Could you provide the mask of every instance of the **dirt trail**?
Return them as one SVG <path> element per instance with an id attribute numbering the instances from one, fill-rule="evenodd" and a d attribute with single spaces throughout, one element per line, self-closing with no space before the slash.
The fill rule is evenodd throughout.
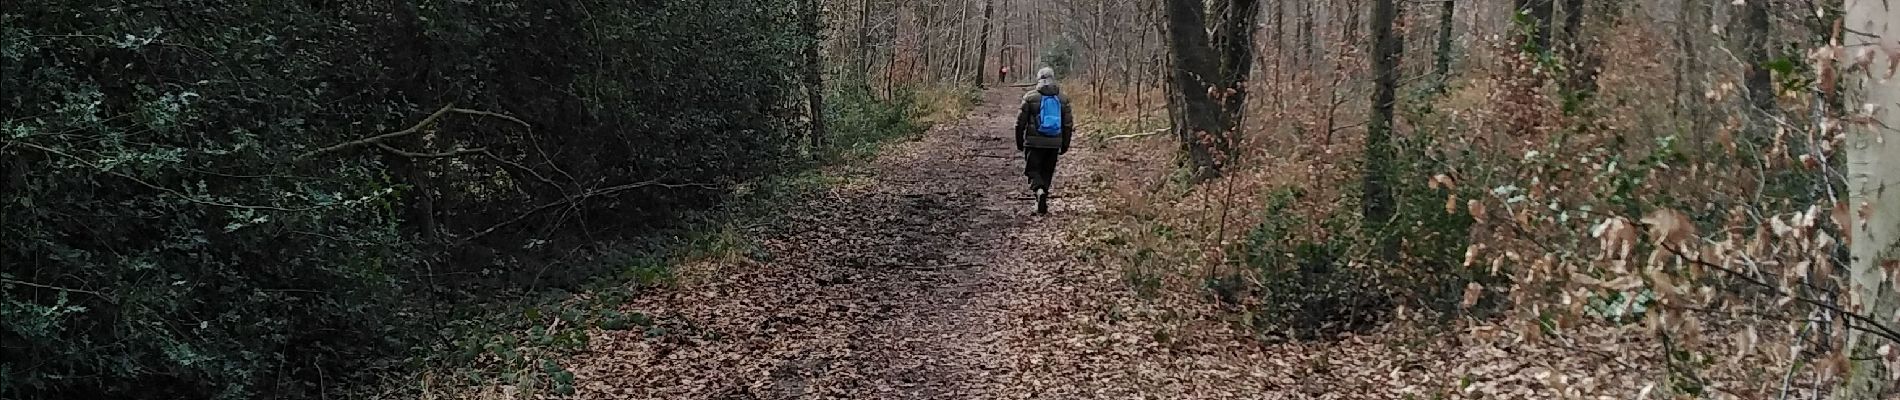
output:
<path id="1" fill-rule="evenodd" d="M 983 104 L 965 118 L 933 128 L 919 140 L 893 145 L 876 160 L 847 173 L 864 178 L 817 195 L 788 210 L 788 224 L 748 238 L 763 249 L 750 257 L 686 268 L 681 285 L 631 301 L 623 310 L 652 316 L 655 328 L 598 332 L 573 365 L 581 398 L 705 398 L 724 399 L 855 398 L 976 399 L 1041 396 L 1024 388 L 1039 363 L 1034 344 L 1023 339 L 1034 324 L 1069 307 L 1049 308 L 1048 299 L 1074 290 L 1058 279 L 1073 266 L 1066 250 L 1055 245 L 1063 236 L 1060 227 L 1092 206 L 1089 196 L 1074 188 L 1089 175 L 1086 150 L 1071 152 L 1059 171 L 1050 216 L 1033 216 L 1020 159 L 1008 135 L 1020 87 L 986 91 Z"/>

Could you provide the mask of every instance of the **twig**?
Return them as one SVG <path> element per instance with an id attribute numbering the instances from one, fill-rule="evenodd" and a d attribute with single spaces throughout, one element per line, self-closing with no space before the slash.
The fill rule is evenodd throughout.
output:
<path id="1" fill-rule="evenodd" d="M 274 206 L 263 206 L 226 203 L 202 199 L 179 191 L 154 184 L 133 176 L 105 168 L 81 157 L 62 151 L 23 141 L 10 142 L 29 148 L 31 148 L 70 159 L 101 172 L 126 179 L 155 190 L 178 197 L 186 201 L 203 205 L 238 209 L 257 210 L 267 210 L 289 212 L 300 212 L 322 208 L 325 206 L 317 206 L 298 208 L 289 208 Z"/>
<path id="2" fill-rule="evenodd" d="M 1882 337 L 1891 341 L 1900 341 L 1900 333 L 1872 318 L 1847 311 L 1828 303 L 1784 292 L 1776 286 L 1723 266 L 1696 258 L 1682 253 L 1678 246 L 1660 246 L 1683 260 L 1717 270 L 1741 280 L 1764 288 L 1774 295 L 1783 296 L 1795 301 L 1821 308 L 1859 322 L 1859 324 L 1847 324 L 1848 328 Z"/>
<path id="3" fill-rule="evenodd" d="M 504 165 L 513 167 L 535 178 L 539 181 L 562 192 L 565 197 L 567 189 L 534 170 L 518 163 L 503 158 L 489 151 L 484 150 L 481 153 L 491 159 Z"/>
<path id="4" fill-rule="evenodd" d="M 452 113 L 481 116 L 502 119 L 527 127 L 532 126 L 524 121 L 508 115 L 486 111 L 457 108 L 452 103 L 445 105 L 410 127 L 400 130 L 338 144 L 308 152 L 298 157 L 299 160 L 311 158 L 320 155 L 366 145 L 377 144 L 387 140 L 417 133 L 433 125 L 446 115 Z M 414 154 L 392 149 L 386 147 L 385 150 L 390 150 L 402 155 Z"/>
<path id="5" fill-rule="evenodd" d="M 489 117 L 502 119 L 527 127 L 532 127 L 529 123 L 512 116 L 493 112 L 458 108 L 453 108 L 448 111 L 456 113 Z"/>
<path id="6" fill-rule="evenodd" d="M 464 155 L 486 153 L 486 148 L 460 149 L 437 153 L 422 153 L 405 151 L 382 143 L 375 143 L 378 147 L 393 154 L 406 157 L 415 158 L 439 158 L 454 157 Z"/>
<path id="7" fill-rule="evenodd" d="M 1780 393 L 1779 399 L 1786 399 L 1792 387 L 1794 376 L 1798 370 L 1799 362 L 1790 364 L 1787 372 L 1784 376 Z M 1803 340 L 1811 331 L 1813 323 L 1804 324 L 1797 338 L 1797 341 Z"/>
<path id="8" fill-rule="evenodd" d="M 375 144 L 385 140 L 408 135 L 416 133 L 427 127 L 432 125 L 443 116 L 456 109 L 450 104 L 442 107 L 412 126 L 401 130 L 352 141 L 342 143 L 312 151 L 299 156 L 298 159 L 307 159 L 315 156 L 369 144 Z"/>
<path id="9" fill-rule="evenodd" d="M 55 286 L 4 278 L 0 278 L 0 283 L 12 284 L 31 287 L 46 289 L 89 294 L 98 297 L 107 301 L 107 302 L 116 304 L 116 302 L 112 297 L 100 292 L 82 289 L 78 289 Z"/>
<path id="10" fill-rule="evenodd" d="M 606 196 L 633 189 L 654 186 L 665 188 L 682 188 L 693 187 L 705 189 L 717 189 L 717 187 L 709 184 L 694 183 L 672 184 L 655 181 L 646 181 L 590 190 L 579 195 L 541 205 L 529 210 L 506 221 L 500 222 L 459 241 L 462 245 L 490 234 L 503 227 L 517 223 L 531 216 L 556 207 L 579 202 L 593 197 Z"/>

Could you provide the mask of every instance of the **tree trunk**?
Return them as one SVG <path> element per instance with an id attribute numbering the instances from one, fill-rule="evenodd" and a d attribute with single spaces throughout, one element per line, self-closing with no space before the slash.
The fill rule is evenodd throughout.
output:
<path id="1" fill-rule="evenodd" d="M 932 2 L 926 2 L 918 6 L 919 29 L 918 33 L 919 43 L 916 49 L 916 58 L 912 59 L 911 64 L 915 80 L 935 80 L 929 73 L 933 71 L 934 60 L 933 54 L 930 50 L 931 37 L 938 31 L 932 24 L 935 20 L 933 15 L 936 8 Z"/>
<path id="2" fill-rule="evenodd" d="M 959 17 L 957 21 L 957 46 L 955 50 L 954 63 L 954 68 L 952 68 L 952 82 L 962 81 L 962 74 L 968 70 L 967 65 L 967 57 L 969 46 L 969 35 L 967 23 L 970 6 L 967 4 L 959 1 Z"/>
<path id="3" fill-rule="evenodd" d="M 860 10 L 857 31 L 857 45 L 855 62 L 857 78 L 869 88 L 870 67 L 869 42 L 869 18 L 870 0 L 860 0 Z"/>
<path id="4" fill-rule="evenodd" d="M 812 154 L 817 157 L 822 151 L 825 145 L 826 130 L 824 104 L 823 65 L 820 48 L 823 42 L 823 10 L 820 0 L 804 0 L 804 13 L 802 20 L 805 32 L 810 36 L 805 52 L 804 81 L 808 98 L 810 125 L 808 132 Z"/>
<path id="5" fill-rule="evenodd" d="M 1771 29 L 1766 0 L 1750 0 L 1742 3 L 1732 14 L 1735 21 L 1731 26 L 1737 26 L 1736 33 L 1732 38 L 1736 53 L 1743 64 L 1743 82 L 1747 105 L 1746 113 L 1753 121 L 1764 121 L 1775 113 L 1775 94 L 1770 75 L 1765 66 L 1769 60 L 1768 39 Z M 1750 137 L 1758 139 L 1770 135 L 1761 123 L 1749 123 Z"/>
<path id="6" fill-rule="evenodd" d="M 977 57 L 976 62 L 974 83 L 979 89 L 984 87 L 984 80 L 983 78 L 986 74 L 986 62 L 989 40 L 989 33 L 991 29 L 991 20 L 994 10 L 994 4 L 995 0 L 985 0 L 984 15 L 979 38 Z"/>
<path id="7" fill-rule="evenodd" d="M 891 27 L 886 34 L 883 49 L 886 53 L 885 58 L 886 62 L 883 71 L 883 92 L 887 97 L 895 93 L 896 82 L 897 58 L 899 50 L 898 43 L 899 34 L 902 30 L 901 24 L 902 20 L 901 15 L 897 9 L 898 5 L 893 3 L 892 8 L 887 14 L 891 16 Z"/>
<path id="8" fill-rule="evenodd" d="M 1451 61 L 1452 39 L 1452 34 L 1455 12 L 1455 2 L 1451 0 L 1442 0 L 1440 8 L 1433 75 L 1438 79 L 1434 91 L 1442 92 L 1449 81 L 1449 74 Z"/>
<path id="9" fill-rule="evenodd" d="M 1012 13 L 1009 3 L 1005 0 L 1003 21 L 1000 25 L 1001 37 L 999 41 L 999 53 L 998 68 L 1009 67 L 1011 74 L 1019 76 L 1025 73 L 1033 73 L 1024 70 L 1020 64 L 1022 50 L 1018 47 L 1012 47 L 1010 31 L 1012 18 Z M 999 84 L 1006 85 L 1011 81 L 1006 77 L 999 75 Z"/>
<path id="10" fill-rule="evenodd" d="M 1678 50 L 1680 56 L 1676 68 L 1676 110 L 1684 124 L 1683 129 L 1688 132 L 1700 132 L 1702 113 L 1701 109 L 1703 92 L 1701 81 L 1695 73 L 1700 70 L 1699 48 L 1696 43 L 1696 32 L 1706 26 L 1706 20 L 1698 18 L 1698 0 L 1680 0 L 1677 16 Z M 1697 135 L 1698 141 L 1708 135 Z"/>
<path id="11" fill-rule="evenodd" d="M 1221 125 L 1228 129 L 1229 137 L 1237 137 L 1243 127 L 1244 106 L 1249 90 L 1246 83 L 1250 79 L 1254 63 L 1252 54 L 1255 50 L 1253 42 L 1260 13 L 1259 0 L 1233 0 L 1225 2 L 1224 17 L 1213 33 L 1215 49 L 1221 57 L 1220 84 L 1230 92 L 1220 98 L 1222 115 L 1227 120 Z"/>
<path id="12" fill-rule="evenodd" d="M 1197 180 L 1219 176 L 1222 162 L 1218 158 L 1227 151 L 1232 137 L 1241 126 L 1246 91 L 1245 82 L 1252 67 L 1251 40 L 1259 12 L 1257 0 L 1235 0 L 1221 1 L 1212 7 L 1219 19 L 1210 36 L 1206 23 L 1208 7 L 1196 0 L 1167 0 L 1165 4 L 1166 24 L 1173 75 L 1171 98 L 1177 101 L 1178 113 L 1173 127 L 1195 169 L 1194 175 Z"/>
<path id="13" fill-rule="evenodd" d="M 1346 20 L 1339 30 L 1342 42 L 1346 43 L 1348 48 L 1356 47 L 1361 44 L 1360 38 L 1357 34 L 1360 27 L 1360 11 L 1357 7 L 1359 2 L 1356 0 L 1344 0 L 1343 8 Z"/>
<path id="14" fill-rule="evenodd" d="M 1561 52 L 1568 70 L 1565 79 L 1562 83 L 1564 92 L 1570 99 L 1580 101 L 1592 97 L 1596 90 L 1597 70 L 1600 64 L 1594 50 L 1598 46 L 1585 30 L 1584 19 L 1587 13 L 1584 8 L 1584 0 L 1565 0 L 1563 4 L 1565 15 L 1561 32 L 1565 41 Z M 1611 10 L 1621 5 L 1612 4 Z"/>
<path id="15" fill-rule="evenodd" d="M 1311 68 L 1316 57 L 1316 48 L 1314 34 L 1314 18 L 1312 9 L 1314 1 L 1303 1 L 1299 2 L 1302 12 L 1300 23 L 1299 38 L 1301 45 L 1301 60 L 1303 60 L 1302 67 Z"/>
<path id="16" fill-rule="evenodd" d="M 1383 232 L 1386 223 L 1394 214 L 1394 200 L 1389 186 L 1393 178 L 1394 149 L 1390 143 L 1397 83 L 1397 69 L 1403 49 L 1403 43 L 1393 31 L 1399 12 L 1394 0 L 1375 0 L 1369 26 L 1373 44 L 1370 54 L 1374 76 L 1374 91 L 1371 97 L 1371 112 L 1367 125 L 1364 175 L 1362 184 L 1364 225 L 1371 237 L 1376 238 L 1382 257 L 1387 261 L 1397 261 L 1398 247 L 1394 235 Z"/>
<path id="17" fill-rule="evenodd" d="M 1859 81 L 1860 91 L 1866 98 L 1851 104 L 1867 104 L 1883 109 L 1872 113 L 1877 122 L 1869 124 L 1851 123 L 1847 141 L 1847 181 L 1852 220 L 1851 253 L 1854 257 L 1849 270 L 1852 308 L 1891 327 L 1895 325 L 1896 308 L 1900 308 L 1900 253 L 1900 80 L 1882 78 L 1891 68 L 1885 60 L 1900 56 L 1900 44 L 1894 40 L 1900 31 L 1893 26 L 1900 20 L 1900 4 L 1879 0 L 1846 0 L 1847 10 L 1843 27 L 1858 34 L 1845 34 L 1842 40 L 1850 55 L 1863 49 L 1873 49 L 1874 78 L 1862 73 L 1847 73 L 1848 79 Z M 1895 389 L 1892 371 L 1900 366 L 1893 358 L 1884 359 L 1876 353 L 1880 346 L 1898 346 L 1874 335 L 1855 334 L 1850 337 L 1848 346 L 1854 359 L 1849 376 L 1835 395 L 1836 399 L 1866 399 L 1891 398 Z M 1845 111 L 1861 112 L 1856 106 Z"/>

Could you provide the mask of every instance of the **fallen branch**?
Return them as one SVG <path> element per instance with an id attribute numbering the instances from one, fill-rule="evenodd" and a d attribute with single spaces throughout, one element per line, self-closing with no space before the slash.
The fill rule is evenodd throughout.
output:
<path id="1" fill-rule="evenodd" d="M 461 156 L 462 155 L 487 153 L 486 148 L 460 149 L 445 152 L 435 153 L 421 153 L 405 151 L 382 143 L 375 143 L 378 147 L 393 154 L 406 157 L 415 158 L 441 158 Z"/>
<path id="2" fill-rule="evenodd" d="M 383 141 L 414 134 L 420 132 L 436 123 L 447 114 L 454 113 L 488 117 L 506 120 L 526 127 L 531 125 L 517 118 L 494 112 L 456 108 L 452 103 L 443 106 L 412 126 L 400 130 L 329 146 L 305 153 L 296 159 L 300 160 L 307 159 L 320 155 L 372 144 L 381 145 Z M 385 150 L 395 151 L 402 155 L 417 154 L 403 152 L 385 147 Z"/>
<path id="3" fill-rule="evenodd" d="M 489 151 L 484 150 L 480 152 L 485 156 L 503 165 L 513 167 L 535 178 L 539 181 L 561 192 L 564 197 L 568 196 L 566 187 L 561 186 L 545 176 L 534 170 L 518 163 L 503 158 Z"/>
<path id="4" fill-rule="evenodd" d="M 324 154 L 370 144 L 376 144 L 386 140 L 416 133 L 432 125 L 443 116 L 455 109 L 452 104 L 442 107 L 414 125 L 401 130 L 352 141 L 342 143 L 308 152 L 298 157 L 298 159 L 306 159 Z"/>
<path id="5" fill-rule="evenodd" d="M 1112 140 L 1133 138 L 1150 136 L 1162 133 L 1168 132 L 1171 128 L 1160 128 L 1152 131 L 1140 133 L 1117 135 L 1105 138 L 1105 140 Z"/>
<path id="6" fill-rule="evenodd" d="M 532 216 L 560 206 L 574 204 L 590 198 L 612 195 L 629 190 L 646 187 L 679 188 L 685 188 L 690 187 L 706 189 L 719 189 L 714 185 L 696 183 L 672 184 L 657 181 L 646 181 L 603 188 L 593 189 L 576 196 L 572 196 L 562 200 L 543 204 L 510 219 L 493 225 L 459 241 L 458 246 L 476 240 L 494 232 L 501 228 L 518 223 Z"/>

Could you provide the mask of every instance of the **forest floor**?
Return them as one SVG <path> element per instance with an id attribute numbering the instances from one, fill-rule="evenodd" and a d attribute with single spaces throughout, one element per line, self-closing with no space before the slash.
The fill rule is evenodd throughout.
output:
<path id="1" fill-rule="evenodd" d="M 1139 297 L 1118 268 L 1081 262 L 1087 225 L 1108 196 L 1110 176 L 1159 163 L 1138 146 L 1080 145 L 1061 161 L 1050 215 L 1034 216 L 1019 157 L 1008 136 L 1019 87 L 985 92 L 983 103 L 964 119 L 939 124 L 916 140 L 889 145 L 876 159 L 827 171 L 843 180 L 782 210 L 786 220 L 746 237 L 754 250 L 677 267 L 675 283 L 631 299 L 620 311 L 650 316 L 647 329 L 593 331 L 588 348 L 568 362 L 580 399 L 777 399 L 804 398 L 923 399 L 1235 398 L 1268 399 L 1489 397 L 1494 398 L 1550 398 L 1551 392 L 1633 395 L 1649 368 L 1633 368 L 1624 361 L 1557 356 L 1557 349 L 1460 343 L 1460 334 L 1382 332 L 1321 342 L 1263 343 L 1221 320 L 1220 313 L 1189 300 Z"/>
<path id="2" fill-rule="evenodd" d="M 846 177 L 844 182 L 784 210 L 786 222 L 749 240 L 761 250 L 739 258 L 682 265 L 677 285 L 632 301 L 624 309 L 652 316 L 663 330 L 599 332 L 574 363 L 580 398 L 999 398 L 1014 393 L 1038 362 L 1019 339 L 1050 321 L 1052 298 L 1074 298 L 1083 273 L 1066 252 L 1061 227 L 1092 206 L 1085 190 L 1060 190 L 1092 173 L 1087 151 L 1073 152 L 1063 162 L 1050 215 L 1034 215 L 1019 155 L 1009 139 L 1019 87 L 986 91 L 983 101 L 968 117 L 936 126 L 918 140 L 894 144 L 875 159 L 830 172 Z"/>

